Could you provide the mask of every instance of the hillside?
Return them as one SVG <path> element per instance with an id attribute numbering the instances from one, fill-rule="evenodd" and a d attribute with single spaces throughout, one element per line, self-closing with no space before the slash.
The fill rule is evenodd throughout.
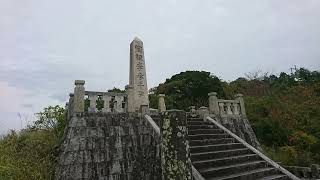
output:
<path id="1" fill-rule="evenodd" d="M 320 164 L 320 72 L 316 71 L 312 72 L 303 68 L 295 70 L 289 74 L 283 72 L 277 76 L 259 72 L 247 74 L 246 78 L 241 77 L 231 82 L 226 82 L 213 75 L 209 72 L 199 71 L 188 71 L 175 75 L 168 79 L 163 83 L 151 90 L 150 101 L 152 107 L 156 109 L 157 103 L 157 94 L 166 94 L 166 103 L 168 108 L 183 109 L 188 110 L 189 106 L 194 105 L 198 107 L 203 106 L 208 106 L 207 94 L 210 92 L 217 92 L 219 98 L 233 99 L 235 94 L 240 93 L 244 94 L 247 114 L 250 121 L 259 140 L 267 154 L 275 160 L 281 162 L 286 165 L 292 165 L 307 166 L 313 163 Z"/>

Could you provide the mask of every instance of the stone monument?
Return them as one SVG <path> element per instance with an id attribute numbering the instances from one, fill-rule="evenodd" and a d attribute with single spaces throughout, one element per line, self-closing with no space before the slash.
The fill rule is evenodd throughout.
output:
<path id="1" fill-rule="evenodd" d="M 141 106 L 149 108 L 148 90 L 147 85 L 146 72 L 144 54 L 143 42 L 138 38 L 137 37 L 131 42 L 130 47 L 130 71 L 129 84 L 127 88 L 126 88 L 128 96 L 128 112 L 137 112 L 141 111 Z"/>

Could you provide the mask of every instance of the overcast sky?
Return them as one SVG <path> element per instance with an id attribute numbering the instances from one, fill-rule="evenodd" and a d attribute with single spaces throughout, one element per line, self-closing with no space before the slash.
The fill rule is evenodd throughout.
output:
<path id="1" fill-rule="evenodd" d="M 143 0 L 111 1 L 105 0 L 0 0 L 0 134 L 26 125 L 28 121 L 33 121 L 32 114 L 46 106 L 58 104 L 64 105 L 69 93 L 73 91 L 73 84 L 75 79 L 86 79 L 86 89 L 93 90 L 105 90 L 114 86 L 123 88 L 128 83 L 129 69 L 129 44 L 136 35 L 144 42 L 149 88 L 157 85 L 173 75 L 186 70 L 207 70 L 225 80 L 233 80 L 245 73 L 260 70 L 276 73 L 289 70 L 291 66 L 305 67 L 314 70 L 320 70 L 320 0 L 314 0 L 166 0 L 159 1 Z"/>

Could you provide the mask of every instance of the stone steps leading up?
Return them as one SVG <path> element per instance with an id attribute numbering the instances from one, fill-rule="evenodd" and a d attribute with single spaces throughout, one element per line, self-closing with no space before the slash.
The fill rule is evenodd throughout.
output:
<path id="1" fill-rule="evenodd" d="M 225 144 L 221 144 L 207 145 L 195 146 L 191 146 L 190 149 L 191 153 L 195 153 L 206 152 L 214 151 L 234 149 L 245 148 L 243 144 L 239 143 L 229 143 Z"/>
<path id="2" fill-rule="evenodd" d="M 287 175 L 281 173 L 258 155 L 234 138 L 212 123 L 210 122 L 204 122 L 202 118 L 188 118 L 187 124 L 188 132 L 188 137 L 190 146 L 191 160 L 194 166 L 206 180 L 212 180 L 248 180 L 253 180 L 257 179 L 268 180 L 276 180 L 289 179 Z"/>
<path id="3" fill-rule="evenodd" d="M 229 135 L 225 133 L 221 134 L 201 134 L 189 135 L 188 138 L 190 140 L 196 140 L 211 139 L 218 139 L 225 138 L 229 137 Z"/>
<path id="4" fill-rule="evenodd" d="M 220 129 L 216 127 L 217 126 L 211 125 L 187 125 L 188 130 L 192 130 L 207 129 Z"/>
<path id="5" fill-rule="evenodd" d="M 273 168 L 269 167 L 265 167 L 267 168 L 261 168 L 253 170 L 240 173 L 233 174 L 232 172 L 229 173 L 227 173 L 231 175 L 220 176 L 220 177 L 207 178 L 207 180 L 255 180 L 261 178 L 267 177 L 276 173 L 277 173 L 277 170 Z"/>
<path id="6" fill-rule="evenodd" d="M 191 117 L 186 119 L 188 119 L 188 121 L 197 121 L 204 122 L 203 118 L 195 117 L 193 118 Z"/>
<path id="7" fill-rule="evenodd" d="M 221 166 L 234 164 L 242 162 L 255 161 L 260 159 L 260 157 L 258 155 L 254 154 L 245 154 L 247 155 L 243 155 L 228 157 L 215 159 L 203 160 L 199 161 L 195 161 L 193 162 L 194 166 L 198 169 L 203 169 L 209 167 L 219 167 Z"/>
<path id="8" fill-rule="evenodd" d="M 211 139 L 195 140 L 189 140 L 189 143 L 191 147 L 194 146 L 209 145 L 219 144 L 232 143 L 236 142 L 237 141 L 233 138 L 222 138 L 220 139 Z"/>
<path id="9" fill-rule="evenodd" d="M 247 148 L 243 148 L 239 149 L 224 150 L 208 152 L 195 153 L 191 153 L 191 160 L 200 160 L 211 159 L 227 157 L 240 155 L 251 154 L 252 152 Z"/>
<path id="10" fill-rule="evenodd" d="M 204 122 L 203 120 L 201 121 L 188 121 L 188 125 L 211 125 L 211 123 L 209 122 Z"/>
<path id="11" fill-rule="evenodd" d="M 272 175 L 258 179 L 259 180 L 288 180 L 289 178 L 285 175 L 279 174 L 277 175 Z"/>
<path id="12" fill-rule="evenodd" d="M 194 130 L 190 130 L 188 131 L 189 135 L 202 134 L 215 134 L 224 133 L 223 130 L 217 129 L 196 129 Z"/>
<path id="13" fill-rule="evenodd" d="M 261 160 L 260 161 L 256 161 L 241 163 L 230 165 L 217 167 L 211 168 L 201 169 L 199 170 L 202 175 L 206 177 L 214 175 L 215 176 L 223 176 L 231 172 L 234 174 L 237 174 L 253 170 L 262 168 L 266 168 L 268 166 L 266 162 Z"/>

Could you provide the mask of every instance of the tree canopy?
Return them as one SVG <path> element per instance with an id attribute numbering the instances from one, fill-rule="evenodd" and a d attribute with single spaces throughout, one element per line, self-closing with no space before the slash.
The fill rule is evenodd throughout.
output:
<path id="1" fill-rule="evenodd" d="M 207 98 L 209 92 L 217 92 L 220 97 L 224 97 L 223 85 L 220 79 L 209 72 L 201 71 L 187 71 L 175 75 L 168 79 L 162 84 L 157 87 L 152 89 L 152 94 L 150 98 L 151 107 L 157 107 L 157 94 L 166 94 L 166 104 L 168 108 L 175 109 L 181 109 L 188 110 L 189 106 L 194 105 L 199 107 L 208 105 Z"/>

